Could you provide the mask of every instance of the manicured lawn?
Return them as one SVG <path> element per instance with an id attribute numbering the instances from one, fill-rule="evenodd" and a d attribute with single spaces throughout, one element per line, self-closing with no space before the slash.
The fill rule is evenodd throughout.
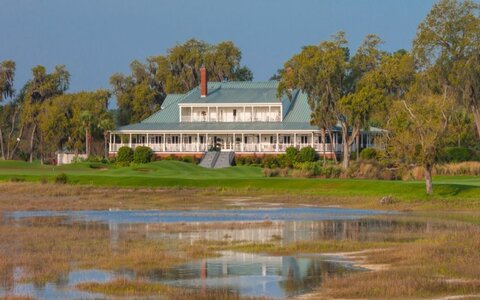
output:
<path id="1" fill-rule="evenodd" d="M 33 164 L 15 161 L 0 162 L 0 180 L 7 181 L 12 180 L 40 181 L 42 178 L 52 181 L 55 176 L 61 173 L 67 174 L 70 183 L 106 186 L 139 187 L 176 187 L 209 188 L 243 189 L 282 193 L 323 195 L 334 196 L 372 196 L 379 197 L 387 195 L 392 195 L 403 200 L 414 200 L 433 199 L 450 200 L 467 199 L 476 200 L 480 198 L 480 178 L 472 176 L 439 177 L 434 179 L 434 197 L 427 197 L 424 191 L 424 183 L 420 181 L 395 181 L 373 180 L 339 179 L 274 178 L 263 177 L 261 168 L 241 166 L 215 170 L 203 168 L 192 164 L 175 161 L 161 161 L 133 167 L 116 167 L 94 163 L 83 163 L 61 166 L 44 166 L 37 163 Z"/>

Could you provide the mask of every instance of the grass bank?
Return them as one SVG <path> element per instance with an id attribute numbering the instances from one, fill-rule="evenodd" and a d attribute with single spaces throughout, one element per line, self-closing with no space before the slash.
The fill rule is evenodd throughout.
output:
<path id="1" fill-rule="evenodd" d="M 273 194 L 307 195 L 343 198 L 361 197 L 378 199 L 389 194 L 401 202 L 438 200 L 455 202 L 459 200 L 477 202 L 480 197 L 480 178 L 473 176 L 439 176 L 434 179 L 434 195 L 428 197 L 424 190 L 424 183 L 420 181 L 394 181 L 357 179 L 321 179 L 299 178 L 268 178 L 262 176 L 262 169 L 255 167 L 241 166 L 217 170 L 205 169 L 192 164 L 175 161 L 163 161 L 137 166 L 120 168 L 94 163 L 83 163 L 61 166 L 46 166 L 15 161 L 0 162 L 0 180 L 7 181 L 53 182 L 56 175 L 66 173 L 69 184 L 96 186 L 100 187 L 200 189 L 205 190 L 248 192 L 252 194 Z"/>

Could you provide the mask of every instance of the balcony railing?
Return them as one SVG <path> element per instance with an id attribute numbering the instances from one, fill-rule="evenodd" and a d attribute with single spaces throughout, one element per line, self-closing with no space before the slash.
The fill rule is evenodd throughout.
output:
<path id="1" fill-rule="evenodd" d="M 241 116 L 237 116 L 232 118 L 220 117 L 218 120 L 218 122 L 280 122 L 281 120 L 280 114 L 278 114 L 274 116 L 258 117 L 254 117 L 252 121 L 252 117 L 244 118 Z M 211 116 L 209 120 L 206 116 L 197 117 L 193 116 L 194 117 L 188 116 L 182 116 L 180 121 L 185 123 L 192 122 L 217 122 L 217 117 L 213 117 Z"/>

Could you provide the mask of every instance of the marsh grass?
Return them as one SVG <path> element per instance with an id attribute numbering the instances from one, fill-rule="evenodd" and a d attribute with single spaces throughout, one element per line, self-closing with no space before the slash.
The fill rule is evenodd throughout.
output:
<path id="1" fill-rule="evenodd" d="M 236 292 L 225 289 L 216 290 L 214 289 L 190 289 L 174 287 L 158 283 L 154 283 L 141 281 L 133 281 L 122 279 L 119 279 L 104 283 L 97 283 L 95 282 L 83 283 L 76 285 L 77 289 L 89 292 L 100 293 L 106 295 L 126 297 L 155 296 L 160 296 L 165 299 L 174 300 L 182 300 L 184 299 L 199 300 L 268 300 L 264 297 L 240 297 Z"/>
<path id="2" fill-rule="evenodd" d="M 108 226 L 96 223 L 67 222 L 61 216 L 53 218 L 27 218 L 15 223 L 2 222 L 0 226 L 0 239 L 2 243 L 0 247 L 0 278 L 4 287 L 13 281 L 14 266 L 23 268 L 21 282 L 32 282 L 40 286 L 48 282 L 56 282 L 74 269 L 83 269 L 130 270 L 140 275 L 156 269 L 166 268 L 189 260 L 196 257 L 207 257 L 216 255 L 204 249 L 193 249 L 190 245 L 166 240 L 148 240 L 143 233 L 135 231 L 120 233 L 118 241 L 112 242 Z"/>
<path id="3" fill-rule="evenodd" d="M 367 254 L 368 263 L 389 264 L 391 268 L 381 271 L 350 274 L 342 277 L 329 277 L 324 280 L 321 294 L 337 298 L 379 298 L 383 299 L 428 297 L 454 295 L 480 294 L 480 270 L 479 266 L 480 258 L 480 230 L 475 227 L 469 227 L 464 230 L 458 230 L 442 232 L 437 232 L 424 240 L 406 244 L 382 251 Z"/>

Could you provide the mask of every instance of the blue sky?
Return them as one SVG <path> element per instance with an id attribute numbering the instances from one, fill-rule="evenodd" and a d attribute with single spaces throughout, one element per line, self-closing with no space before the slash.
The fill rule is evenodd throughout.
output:
<path id="1" fill-rule="evenodd" d="M 229 39 L 242 49 L 243 56 L 242 62 L 253 70 L 255 80 L 266 80 L 304 45 L 317 43 L 328 38 L 332 34 L 341 30 L 346 32 L 352 48 L 356 48 L 367 33 L 376 33 L 384 39 L 383 49 L 391 51 L 401 48 L 409 49 L 418 24 L 426 15 L 435 1 L 431 0 L 280 0 L 174 0 L 170 1 L 156 0 L 86 0 L 82 1 L 64 0 L 0 0 L 0 60 L 11 59 L 17 63 L 16 85 L 18 90 L 30 76 L 30 71 L 33 66 L 41 64 L 51 70 L 55 64 L 64 64 L 71 73 L 71 91 L 90 90 L 101 88 L 109 88 L 108 79 L 115 72 L 129 73 L 129 64 L 134 58 L 142 61 L 148 56 L 162 54 L 169 48 L 190 38 L 202 39 L 212 44 Z"/>

